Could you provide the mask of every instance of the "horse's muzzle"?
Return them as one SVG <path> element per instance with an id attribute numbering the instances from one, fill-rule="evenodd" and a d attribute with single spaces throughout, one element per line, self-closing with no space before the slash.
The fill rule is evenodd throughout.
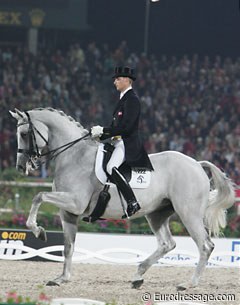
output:
<path id="1" fill-rule="evenodd" d="M 20 165 L 16 165 L 17 172 L 18 171 L 21 173 L 25 173 L 26 169 L 26 166 L 24 169 L 24 166 Z"/>

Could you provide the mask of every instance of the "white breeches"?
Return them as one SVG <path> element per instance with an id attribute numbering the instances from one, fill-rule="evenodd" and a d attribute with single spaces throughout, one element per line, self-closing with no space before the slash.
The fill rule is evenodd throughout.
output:
<path id="1" fill-rule="evenodd" d="M 124 145 L 123 140 L 118 140 L 114 141 L 114 146 L 115 148 L 109 161 L 107 165 L 107 171 L 111 176 L 113 167 L 117 167 L 117 168 L 124 162 L 125 158 L 125 149 Z"/>

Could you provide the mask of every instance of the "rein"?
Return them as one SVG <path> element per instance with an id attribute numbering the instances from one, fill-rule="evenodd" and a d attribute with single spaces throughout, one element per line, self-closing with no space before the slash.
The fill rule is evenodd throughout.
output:
<path id="1" fill-rule="evenodd" d="M 39 151 L 39 149 L 36 141 L 36 137 L 34 131 L 36 131 L 39 136 L 43 139 L 47 146 L 48 142 L 35 126 L 33 124 L 31 120 L 30 116 L 28 112 L 25 112 L 26 116 L 27 114 L 28 121 L 17 125 L 18 127 L 25 124 L 29 124 L 28 137 L 29 135 L 29 149 L 18 149 L 18 153 L 23 153 L 28 155 L 31 162 L 33 158 L 41 158 L 41 157 L 50 155 L 50 160 L 55 158 L 60 154 L 76 144 L 77 143 L 91 135 L 91 132 L 89 132 L 83 136 L 77 139 L 63 145 L 47 152 L 42 154 Z"/>
<path id="2" fill-rule="evenodd" d="M 87 134 L 77 139 L 63 145 L 57 148 L 40 155 L 40 157 L 48 155 L 52 155 L 50 157 L 50 160 L 57 157 L 60 154 L 76 144 L 77 143 L 86 138 L 92 133 L 88 132 Z"/>

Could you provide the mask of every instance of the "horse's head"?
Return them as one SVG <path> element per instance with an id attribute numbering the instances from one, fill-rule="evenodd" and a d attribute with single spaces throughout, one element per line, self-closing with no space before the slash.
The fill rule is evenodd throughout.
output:
<path id="1" fill-rule="evenodd" d="M 28 174 L 29 171 L 34 171 L 37 167 L 37 161 L 40 157 L 41 153 L 48 143 L 48 128 L 45 124 L 38 120 L 30 117 L 29 112 L 22 112 L 16 109 L 15 108 L 15 112 L 9 111 L 12 116 L 17 120 L 17 136 L 18 148 L 16 166 L 17 170 Z"/>

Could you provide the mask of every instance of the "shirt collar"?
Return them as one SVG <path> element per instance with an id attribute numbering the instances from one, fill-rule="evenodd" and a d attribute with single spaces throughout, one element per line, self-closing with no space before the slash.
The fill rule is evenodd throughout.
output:
<path id="1" fill-rule="evenodd" d="M 132 89 L 132 86 L 129 86 L 126 90 L 120 93 L 120 99 L 122 99 L 122 98 L 126 93 L 128 91 Z"/>

